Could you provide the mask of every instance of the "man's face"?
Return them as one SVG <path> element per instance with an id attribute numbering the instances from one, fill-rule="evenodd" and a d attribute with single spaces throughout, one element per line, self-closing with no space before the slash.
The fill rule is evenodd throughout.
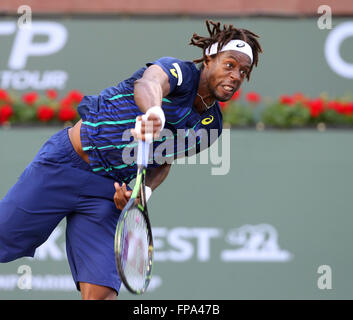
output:
<path id="1" fill-rule="evenodd" d="M 251 60 L 246 54 L 236 51 L 230 50 L 228 51 L 220 52 L 213 58 L 208 58 L 204 63 L 204 71 L 206 72 L 206 76 L 208 89 L 211 94 L 216 100 L 224 102 L 229 100 L 239 88 L 251 69 Z"/>

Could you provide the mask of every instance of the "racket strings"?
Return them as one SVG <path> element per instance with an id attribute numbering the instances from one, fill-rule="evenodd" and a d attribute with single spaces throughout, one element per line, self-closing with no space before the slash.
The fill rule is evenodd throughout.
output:
<path id="1" fill-rule="evenodd" d="M 122 263 L 125 276 L 132 288 L 138 290 L 144 288 L 146 279 L 149 269 L 149 264 L 148 253 L 149 247 L 149 239 L 147 225 L 141 212 L 138 208 L 134 207 L 129 210 L 129 211 L 125 220 L 124 229 L 124 235 L 122 245 L 123 247 L 121 251 L 123 255 Z"/>

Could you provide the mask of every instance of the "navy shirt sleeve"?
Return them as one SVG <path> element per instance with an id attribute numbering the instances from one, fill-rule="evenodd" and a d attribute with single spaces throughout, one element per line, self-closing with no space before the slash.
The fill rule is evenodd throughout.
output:
<path id="1" fill-rule="evenodd" d="M 195 84 L 195 73 L 197 70 L 195 66 L 192 62 L 188 61 L 184 61 L 171 57 L 163 57 L 151 63 L 148 63 L 147 66 L 154 64 L 160 66 L 168 76 L 169 80 L 170 88 L 170 94 L 183 96 L 182 95 L 190 93 Z"/>

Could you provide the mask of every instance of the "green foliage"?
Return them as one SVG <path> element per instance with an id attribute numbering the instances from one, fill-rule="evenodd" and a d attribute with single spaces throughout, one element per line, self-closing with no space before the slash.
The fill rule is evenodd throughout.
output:
<path id="1" fill-rule="evenodd" d="M 252 109 L 248 106 L 244 105 L 239 105 L 239 104 L 235 102 L 231 102 L 223 112 L 223 120 L 224 124 L 229 126 L 246 127 L 254 124 L 253 113 Z"/>
<path id="2" fill-rule="evenodd" d="M 323 112 L 320 116 L 320 121 L 333 126 L 348 126 L 353 125 L 353 116 L 351 115 L 338 113 L 335 110 L 329 109 Z"/>
<path id="3" fill-rule="evenodd" d="M 285 105 L 280 103 L 276 103 L 276 104 L 266 107 L 262 114 L 262 121 L 265 125 L 265 126 L 282 128 L 301 127 L 309 124 L 310 118 L 310 113 L 309 109 L 305 108 L 300 104 L 296 104 L 292 106 Z"/>
<path id="4" fill-rule="evenodd" d="M 274 103 L 267 98 L 263 99 L 257 92 L 249 92 L 244 94 L 240 88 L 228 102 L 220 102 L 223 116 L 223 122 L 225 127 L 241 128 L 254 127 L 258 130 L 262 130 L 267 127 L 284 129 L 308 127 L 316 127 L 320 130 L 324 130 L 327 126 L 336 127 L 353 127 L 353 102 L 350 97 L 338 98 L 331 100 L 324 94 L 314 99 L 307 97 L 301 93 L 296 93 L 292 95 L 281 95 Z M 13 93 L 0 89 L 0 126 L 7 126 L 13 124 L 58 124 L 79 120 L 77 107 L 84 95 L 77 90 L 71 90 L 64 97 L 60 98 L 55 90 L 48 90 L 44 93 L 30 92 L 23 94 Z"/>

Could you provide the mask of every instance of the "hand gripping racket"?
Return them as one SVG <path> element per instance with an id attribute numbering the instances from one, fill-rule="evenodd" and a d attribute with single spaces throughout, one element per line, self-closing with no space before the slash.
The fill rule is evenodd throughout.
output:
<path id="1" fill-rule="evenodd" d="M 115 253 L 117 269 L 126 288 L 133 294 L 141 294 L 145 292 L 150 282 L 152 276 L 153 254 L 153 242 L 151 226 L 147 209 L 145 191 L 145 182 L 146 170 L 148 163 L 149 149 L 150 143 L 139 140 L 138 144 L 137 165 L 138 167 L 136 181 L 131 197 L 121 213 L 117 224 L 115 236 Z"/>

